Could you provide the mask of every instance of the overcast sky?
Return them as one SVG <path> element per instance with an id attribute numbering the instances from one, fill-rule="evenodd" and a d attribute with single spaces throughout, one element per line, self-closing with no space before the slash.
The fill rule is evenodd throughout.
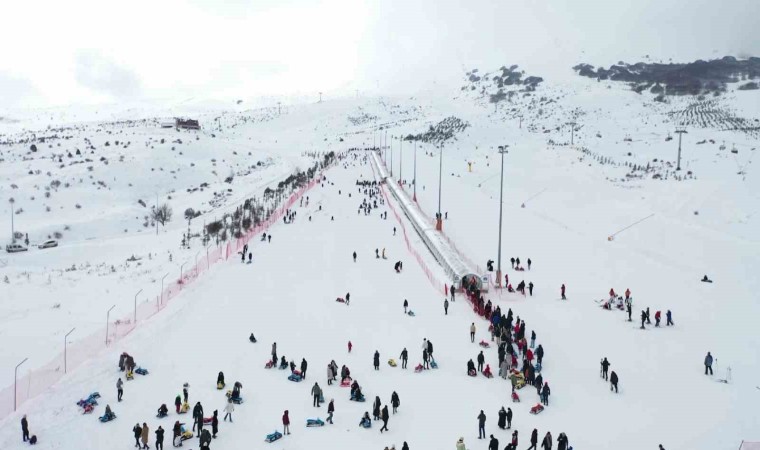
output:
<path id="1" fill-rule="evenodd" d="M 725 56 L 760 56 L 760 0 L 498 0 L 134 0 L 117 2 L 110 0 L 10 0 L 0 2 L 0 43 L 0 106 L 23 107 L 151 99 L 217 98 L 222 99 L 313 93 L 354 93 L 409 94 L 423 88 L 450 88 L 458 85 L 465 71 L 476 68 L 486 72 L 505 64 L 518 64 L 527 71 L 549 79 L 571 76 L 570 66 L 580 61 L 604 66 L 622 60 L 633 63 L 648 55 L 655 59 L 687 61 Z"/>

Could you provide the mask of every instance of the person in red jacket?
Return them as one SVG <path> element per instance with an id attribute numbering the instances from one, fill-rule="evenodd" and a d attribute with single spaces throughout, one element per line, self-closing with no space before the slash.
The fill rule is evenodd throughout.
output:
<path id="1" fill-rule="evenodd" d="M 285 410 L 283 416 L 282 415 L 283 430 L 283 434 L 290 434 L 289 428 L 290 422 L 288 414 L 289 414 L 288 410 Z"/>
<path id="2" fill-rule="evenodd" d="M 627 301 L 630 297 L 630 293 L 631 295 L 630 289 L 627 288 L 625 292 L 625 298 Z"/>
<path id="3" fill-rule="evenodd" d="M 352 343 L 350 340 L 348 343 L 348 352 L 350 353 L 352 349 Z"/>
<path id="4" fill-rule="evenodd" d="M 526 357 L 528 361 L 532 362 L 534 356 L 532 350 L 530 349 L 528 349 L 526 353 Z"/>
<path id="5" fill-rule="evenodd" d="M 566 289 L 565 284 L 562 284 L 561 289 L 561 296 L 562 300 L 566 300 L 566 296 L 565 293 Z"/>
<path id="6" fill-rule="evenodd" d="M 655 319 L 656 321 L 655 327 L 659 327 L 660 325 L 661 315 L 661 311 L 656 311 L 655 315 Z"/>
<path id="7" fill-rule="evenodd" d="M 611 288 L 609 292 L 610 299 L 611 298 L 617 297 L 616 296 L 614 289 L 615 288 Z"/>

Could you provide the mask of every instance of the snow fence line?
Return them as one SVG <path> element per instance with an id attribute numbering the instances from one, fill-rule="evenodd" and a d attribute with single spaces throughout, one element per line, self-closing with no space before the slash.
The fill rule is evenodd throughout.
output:
<path id="1" fill-rule="evenodd" d="M 398 214 L 392 204 L 387 198 L 385 187 L 389 190 L 430 252 L 446 273 L 452 286 L 458 287 L 463 276 L 470 274 L 481 274 L 480 270 L 458 251 L 454 245 L 440 232 L 435 229 L 433 222 L 426 217 L 396 181 L 388 175 L 387 169 L 380 159 L 376 152 L 372 152 L 372 160 L 379 173 L 379 177 L 387 183 L 380 184 L 389 206 L 401 224 L 407 246 L 423 268 L 434 286 L 439 287 L 441 283 L 436 280 L 422 258 L 412 247 L 409 241 L 406 230 Z M 447 295 L 448 285 L 444 284 L 443 289 L 444 295 Z"/>
<path id="2" fill-rule="evenodd" d="M 61 352 L 43 366 L 32 370 L 17 379 L 17 385 L 10 385 L 0 391 L 0 419 L 4 419 L 16 410 L 18 406 L 40 394 L 60 380 L 65 375 L 64 370 L 75 369 L 111 345 L 116 343 L 136 329 L 137 323 L 149 319 L 165 308 L 169 301 L 177 297 L 184 287 L 198 279 L 201 275 L 209 271 L 211 265 L 235 256 L 253 237 L 263 232 L 283 217 L 285 213 L 307 192 L 323 180 L 325 172 L 336 163 L 333 163 L 322 170 L 317 176 L 304 186 L 292 193 L 290 197 L 263 222 L 240 237 L 228 242 L 223 246 L 217 246 L 212 250 L 206 248 L 206 255 L 199 259 L 195 266 L 181 272 L 180 277 L 170 283 L 156 298 L 155 302 L 144 302 L 137 306 L 137 310 L 121 318 L 111 321 L 88 336 L 68 346 L 65 354 Z M 136 359 L 139 367 L 139 354 Z"/>

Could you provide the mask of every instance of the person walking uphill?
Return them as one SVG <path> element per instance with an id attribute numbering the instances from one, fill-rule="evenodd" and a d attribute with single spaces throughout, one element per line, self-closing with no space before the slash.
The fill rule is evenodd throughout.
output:
<path id="1" fill-rule="evenodd" d="M 117 381 L 116 385 L 117 389 L 117 398 L 118 402 L 122 402 L 123 390 L 123 382 L 121 378 L 120 377 Z"/>
<path id="2" fill-rule="evenodd" d="M 313 406 L 320 407 L 320 399 L 322 395 L 322 391 L 317 382 L 315 382 L 315 383 L 311 391 L 311 392 L 313 396 Z"/>
<path id="3" fill-rule="evenodd" d="M 485 428 L 486 416 L 483 411 L 484 410 L 481 410 L 479 415 L 477 416 L 479 429 L 479 435 L 478 439 L 482 439 L 485 438 Z"/>
<path id="4" fill-rule="evenodd" d="M 397 410 L 400 405 L 400 399 L 397 393 L 394 391 L 392 394 L 391 398 L 391 402 L 393 414 L 397 414 Z"/>
<path id="5" fill-rule="evenodd" d="M 400 357 L 402 364 L 402 369 L 406 369 L 407 367 L 408 356 L 408 352 L 406 348 L 404 348 L 401 353 L 400 356 Z"/>
<path id="6" fill-rule="evenodd" d="M 614 370 L 612 372 L 610 378 L 610 390 L 612 391 L 614 387 L 615 392 L 618 393 L 618 377 Z"/>
<path id="7" fill-rule="evenodd" d="M 608 371 L 610 364 L 606 357 L 601 361 L 601 376 L 606 382 L 608 379 Z"/>
<path id="8" fill-rule="evenodd" d="M 474 322 L 471 325 L 470 330 L 471 342 L 474 343 L 476 328 Z"/>
<path id="9" fill-rule="evenodd" d="M 385 405 L 382 410 L 381 417 L 381 418 L 383 422 L 383 426 L 380 430 L 381 434 L 384 431 L 390 431 L 387 427 L 388 422 L 389 418 L 389 414 L 387 405 Z"/>
<path id="10" fill-rule="evenodd" d="M 553 445 L 552 441 L 552 437 L 550 432 L 547 432 L 547 433 L 543 439 L 541 447 L 544 450 L 551 450 Z"/>
<path id="11" fill-rule="evenodd" d="M 133 430 L 135 441 L 135 447 L 140 448 L 141 448 L 140 440 L 142 433 L 142 429 L 139 424 L 138 422 L 133 428 Z"/>
<path id="12" fill-rule="evenodd" d="M 306 373 L 308 365 L 306 360 L 303 358 L 300 367 L 301 371 L 301 375 L 304 380 L 306 377 Z"/>
<path id="13" fill-rule="evenodd" d="M 21 420 L 22 438 L 23 442 L 27 442 L 29 438 L 29 434 L 27 417 L 28 416 L 24 415 Z"/>
<path id="14" fill-rule="evenodd" d="M 446 316 L 448 313 L 449 302 L 448 299 L 444 299 L 444 304 L 443 302 L 445 313 Z"/>
<path id="15" fill-rule="evenodd" d="M 538 430 L 534 428 L 531 435 L 530 441 L 531 445 L 527 450 L 537 450 L 538 432 Z"/>
<path id="16" fill-rule="evenodd" d="M 706 356 L 704 361 L 705 369 L 705 375 L 707 375 L 709 370 L 710 375 L 714 375 L 713 374 L 712 368 L 713 358 L 710 352 L 708 352 Z"/>
<path id="17" fill-rule="evenodd" d="M 149 450 L 148 442 L 149 438 L 149 429 L 146 423 L 143 423 L 141 431 L 141 438 L 143 446 L 142 448 L 145 450 Z"/>

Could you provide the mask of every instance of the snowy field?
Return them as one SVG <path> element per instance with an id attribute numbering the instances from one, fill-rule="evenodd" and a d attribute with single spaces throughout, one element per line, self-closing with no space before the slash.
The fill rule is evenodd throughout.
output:
<path id="1" fill-rule="evenodd" d="M 206 413 L 224 408 L 224 394 L 215 389 L 216 373 L 224 371 L 228 384 L 240 380 L 246 402 L 235 409 L 233 425 L 223 423 L 211 448 L 378 448 L 407 441 L 412 449 L 452 448 L 460 435 L 471 449 L 488 447 L 477 439 L 477 415 L 482 408 L 488 416 L 486 431 L 506 445 L 512 433 L 496 428 L 497 410 L 511 405 L 522 448 L 527 447 L 531 431 L 566 433 L 574 448 L 669 449 L 735 449 L 742 439 L 760 441 L 758 334 L 757 329 L 760 256 L 759 183 L 753 162 L 756 134 L 721 129 L 719 122 L 690 127 L 684 136 L 681 174 L 675 174 L 678 117 L 695 117 L 683 99 L 662 106 L 633 93 L 581 79 L 567 86 L 541 86 L 535 94 L 495 108 L 477 95 L 400 99 L 344 99 L 291 107 L 279 114 L 272 110 L 211 110 L 199 116 L 210 124 L 197 133 L 158 129 L 156 121 L 175 112 L 135 110 L 120 113 L 119 120 L 147 120 L 136 126 L 104 125 L 97 119 L 16 115 L 18 122 L 0 124 L 2 139 L 19 140 L 45 128 L 50 120 L 75 128 L 63 151 L 41 146 L 32 154 L 26 141 L 2 146 L 2 218 L 11 214 L 6 196 L 16 198 L 16 229 L 28 232 L 32 245 L 61 229 L 61 247 L 0 257 L 1 303 L 0 336 L 24 345 L 7 345 L 0 359 L 2 387 L 11 384 L 15 363 L 30 356 L 20 376 L 60 353 L 64 333 L 77 326 L 69 345 L 102 328 L 106 309 L 116 303 L 115 316 L 129 315 L 136 291 L 144 289 L 140 302 L 155 301 L 164 272 L 176 278 L 181 263 L 192 260 L 203 245 L 180 249 L 186 207 L 204 212 L 194 221 L 209 220 L 311 163 L 306 153 L 369 147 L 392 135 L 393 175 L 412 183 L 415 144 L 406 140 L 400 151 L 398 136 L 417 135 L 452 115 L 470 124 L 443 145 L 442 212 L 449 214 L 443 230 L 464 255 L 483 267 L 497 256 L 500 145 L 510 145 L 505 160 L 502 265 L 514 286 L 522 279 L 535 283 L 533 298 L 493 290 L 485 297 L 524 320 L 546 350 L 543 375 L 553 389 L 549 407 L 537 417 L 527 412 L 539 399 L 530 387 L 521 391 L 522 404 L 510 403 L 508 381 L 465 376 L 466 360 L 476 358 L 480 348 L 469 341 L 469 324 L 476 321 L 479 339 L 488 339 L 487 325 L 461 300 L 443 316 L 443 293 L 430 284 L 393 228 L 400 226 L 382 205 L 369 216 L 356 213 L 362 198 L 354 182 L 374 179 L 370 166 L 352 158 L 326 172 L 327 183 L 309 191 L 310 205 L 298 208 L 295 223 L 271 227 L 272 243 L 253 242 L 253 265 L 244 265 L 233 259 L 216 265 L 160 313 L 68 375 L 42 395 L 27 401 L 0 423 L 2 448 L 20 448 L 18 420 L 26 413 L 42 448 L 131 448 L 131 426 L 147 421 L 152 431 L 162 424 L 170 441 L 174 399 L 185 382 L 190 383 L 190 403 L 201 402 Z M 439 151 L 433 143 L 417 143 L 417 200 L 429 218 L 437 212 Z M 394 390 L 402 398 L 399 413 L 391 417 L 388 434 L 357 427 L 376 395 L 387 405 Z M 326 364 L 332 360 L 349 367 L 368 397 L 365 405 L 348 401 L 348 389 L 326 385 Z M 289 382 L 284 371 L 263 369 L 273 341 L 288 360 L 310 363 L 306 381 Z M 126 383 L 124 402 L 116 403 L 117 359 L 125 350 L 152 373 Z M 326 418 L 326 407 L 312 408 L 309 392 L 316 380 L 336 403 L 335 425 L 305 429 L 306 418 Z M 757 92 L 731 92 L 721 100 L 721 108 L 743 117 L 760 118 Z M 109 403 L 119 418 L 102 425 L 94 415 L 81 415 L 75 402 L 93 390 L 103 395 L 96 415 Z M 174 208 L 175 220 L 158 231 L 142 222 L 157 193 Z M 633 324 L 622 313 L 598 307 L 610 288 L 633 291 Z M 638 314 L 648 306 L 652 312 L 672 310 L 675 326 L 638 330 Z M 410 369 L 420 361 L 423 337 L 432 340 L 440 369 L 415 375 Z M 84 146 L 85 138 L 97 149 L 92 163 L 70 165 L 65 151 Z M 289 409 L 294 433 L 271 445 L 263 442 L 264 435 L 280 428 L 280 416 Z M 620 394 L 614 395 L 598 374 L 603 356 L 620 378 Z M 411 354 L 408 371 L 386 365 L 406 347 Z M 509 257 L 532 258 L 532 271 L 516 272 L 510 269 Z M 714 377 L 704 377 L 702 361 L 709 350 L 717 359 Z M 117 127 L 132 142 L 128 148 L 113 146 Z M 167 419 L 155 419 L 155 410 L 164 402 L 172 409 Z M 495 371 L 498 357 L 494 345 L 484 353 Z M 403 299 L 408 299 L 416 317 L 403 316 Z M 375 349 L 381 354 L 381 371 L 371 368 Z M 385 248 L 389 260 L 374 259 L 375 248 Z M 72 186 L 46 189 L 55 178 Z M 571 147 L 568 121 L 578 122 Z M 561 284 L 567 285 L 567 303 L 558 299 Z M 732 383 L 717 383 L 731 366 Z M 334 302 L 350 291 L 351 306 Z M 404 260 L 404 272 L 395 274 L 392 263 Z M 425 264 L 446 279 L 431 257 Z M 534 98 L 554 99 L 539 108 Z M 209 182 L 204 192 L 186 190 Z M 64 168 L 52 154 L 63 152 Z M 698 282 L 707 273 L 713 284 Z M 260 342 L 247 342 L 252 331 Z"/>

